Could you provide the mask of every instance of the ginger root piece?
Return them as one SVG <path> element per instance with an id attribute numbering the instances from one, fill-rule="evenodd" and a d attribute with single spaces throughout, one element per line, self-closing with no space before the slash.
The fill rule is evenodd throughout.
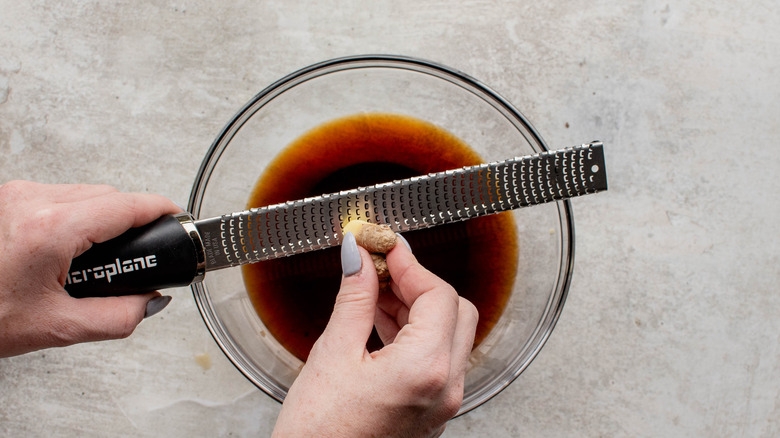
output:
<path id="1" fill-rule="evenodd" d="M 345 226 L 343 232 L 352 232 L 356 239 L 357 243 L 371 253 L 375 253 L 386 254 L 395 246 L 397 237 L 388 225 L 379 225 L 360 220 L 353 220 Z"/>
<path id="2" fill-rule="evenodd" d="M 389 286 L 390 276 L 385 256 L 395 245 L 397 240 L 396 234 L 392 231 L 388 225 L 379 225 L 360 220 L 353 220 L 346 225 L 343 230 L 344 233 L 351 232 L 355 237 L 358 244 L 370 252 L 378 276 L 380 293 L 386 291 Z"/>
<path id="3" fill-rule="evenodd" d="M 372 253 L 371 256 L 375 266 L 377 273 L 378 278 L 380 283 L 384 281 L 389 281 L 390 275 L 385 256 L 381 254 Z"/>
<path id="4" fill-rule="evenodd" d="M 389 285 L 391 277 L 389 271 L 387 264 L 386 259 L 384 254 L 380 254 L 372 253 L 371 255 L 377 274 L 379 286 L 379 292 L 382 293 L 389 290 Z"/>

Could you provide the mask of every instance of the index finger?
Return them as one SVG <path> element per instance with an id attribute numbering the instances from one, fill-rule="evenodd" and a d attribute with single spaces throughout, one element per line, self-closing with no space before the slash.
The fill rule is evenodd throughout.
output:
<path id="1" fill-rule="evenodd" d="M 91 243 L 99 243 L 118 236 L 131 228 L 144 225 L 166 214 L 172 214 L 181 211 L 172 201 L 160 195 L 150 194 L 113 192 L 72 203 L 69 216 L 68 225 L 73 230 L 75 236 L 86 239 Z"/>
<path id="2" fill-rule="evenodd" d="M 459 308 L 459 296 L 452 286 L 420 265 L 408 249 L 403 245 L 397 245 L 387 256 L 388 268 L 391 274 L 391 288 L 398 298 L 409 308 L 408 323 L 401 328 L 395 338 L 395 343 L 420 343 L 426 346 L 421 351 L 427 353 L 438 350 L 443 354 L 449 354 L 458 320 Z"/>
<path id="3" fill-rule="evenodd" d="M 51 185 L 45 184 L 40 184 L 39 187 L 42 194 L 47 197 L 50 201 L 58 203 L 66 203 L 75 202 L 94 197 L 117 192 L 118 190 L 112 186 L 106 185 L 78 184 L 55 184 Z"/>
<path id="4" fill-rule="evenodd" d="M 449 284 L 420 265 L 409 249 L 404 245 L 396 245 L 386 256 L 388 267 L 392 281 L 391 282 L 392 289 L 403 303 L 410 308 L 417 299 L 424 294 L 435 289 L 440 288 L 450 289 L 454 295 L 457 295 Z"/>

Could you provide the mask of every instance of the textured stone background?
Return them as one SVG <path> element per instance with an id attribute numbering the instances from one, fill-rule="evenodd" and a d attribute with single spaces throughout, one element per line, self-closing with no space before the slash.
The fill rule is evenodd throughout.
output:
<path id="1" fill-rule="evenodd" d="M 428 58 L 458 68 L 490 85 L 519 108 L 552 146 L 567 146 L 599 138 L 606 143 L 610 192 L 574 201 L 578 258 L 569 300 L 552 338 L 526 372 L 505 391 L 477 410 L 451 422 L 445 436 L 780 436 L 780 266 L 778 241 L 780 146 L 780 13 L 774 1 L 555 1 L 539 2 L 487 1 L 241 1 L 228 3 L 201 1 L 0 1 L 0 181 L 19 178 L 48 182 L 109 183 L 125 191 L 159 192 L 184 205 L 202 156 L 223 125 L 252 95 L 286 73 L 326 58 L 363 53 L 394 53 Z M 160 315 L 142 323 L 130 339 L 45 351 L 0 361 L 0 436 L 262 436 L 270 433 L 279 406 L 243 378 L 223 356 L 207 332 L 187 289 L 176 289 L 173 303 Z M 195 357 L 211 359 L 211 367 L 202 367 Z"/>

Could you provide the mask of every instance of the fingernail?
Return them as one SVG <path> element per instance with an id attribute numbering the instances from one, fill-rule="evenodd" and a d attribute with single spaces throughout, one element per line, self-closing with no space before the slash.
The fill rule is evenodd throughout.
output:
<path id="1" fill-rule="evenodd" d="M 409 243 L 400 233 L 396 233 L 396 235 L 401 242 L 408 248 L 411 253 L 412 251 L 412 249 Z"/>
<path id="2" fill-rule="evenodd" d="M 345 277 L 356 274 L 361 271 L 362 263 L 361 256 L 354 236 L 351 232 L 347 232 L 344 236 L 341 248 L 341 261 L 343 274 Z"/>
<path id="3" fill-rule="evenodd" d="M 188 211 L 187 209 L 177 202 L 173 201 L 174 204 L 178 207 L 184 212 Z"/>
<path id="4" fill-rule="evenodd" d="M 158 296 L 151 299 L 147 302 L 146 307 L 144 318 L 150 317 L 158 313 L 164 309 L 168 305 L 173 298 L 170 296 Z"/>

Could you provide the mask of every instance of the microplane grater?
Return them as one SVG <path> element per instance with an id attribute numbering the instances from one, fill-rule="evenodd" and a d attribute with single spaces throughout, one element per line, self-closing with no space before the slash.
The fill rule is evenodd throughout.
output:
<path id="1" fill-rule="evenodd" d="M 565 199 L 606 190 L 607 184 L 602 143 L 595 142 L 569 148 L 467 167 L 263 207 L 194 222 L 204 242 L 206 271 L 301 253 L 339 245 L 342 239 L 342 229 L 350 221 L 356 219 L 387 225 L 396 232 L 416 230 L 538 204 Z"/>
<path id="2" fill-rule="evenodd" d="M 184 286 L 203 280 L 206 272 L 335 246 L 341 244 L 343 227 L 353 219 L 389 225 L 396 233 L 426 228 L 538 204 L 562 200 L 606 190 L 607 182 L 603 146 L 599 141 L 578 146 L 431 174 L 247 210 L 212 218 L 196 220 L 188 213 L 164 216 L 148 225 L 130 230 L 114 239 L 97 244 L 71 262 L 64 287 L 74 297 L 134 294 L 169 287 Z"/>

